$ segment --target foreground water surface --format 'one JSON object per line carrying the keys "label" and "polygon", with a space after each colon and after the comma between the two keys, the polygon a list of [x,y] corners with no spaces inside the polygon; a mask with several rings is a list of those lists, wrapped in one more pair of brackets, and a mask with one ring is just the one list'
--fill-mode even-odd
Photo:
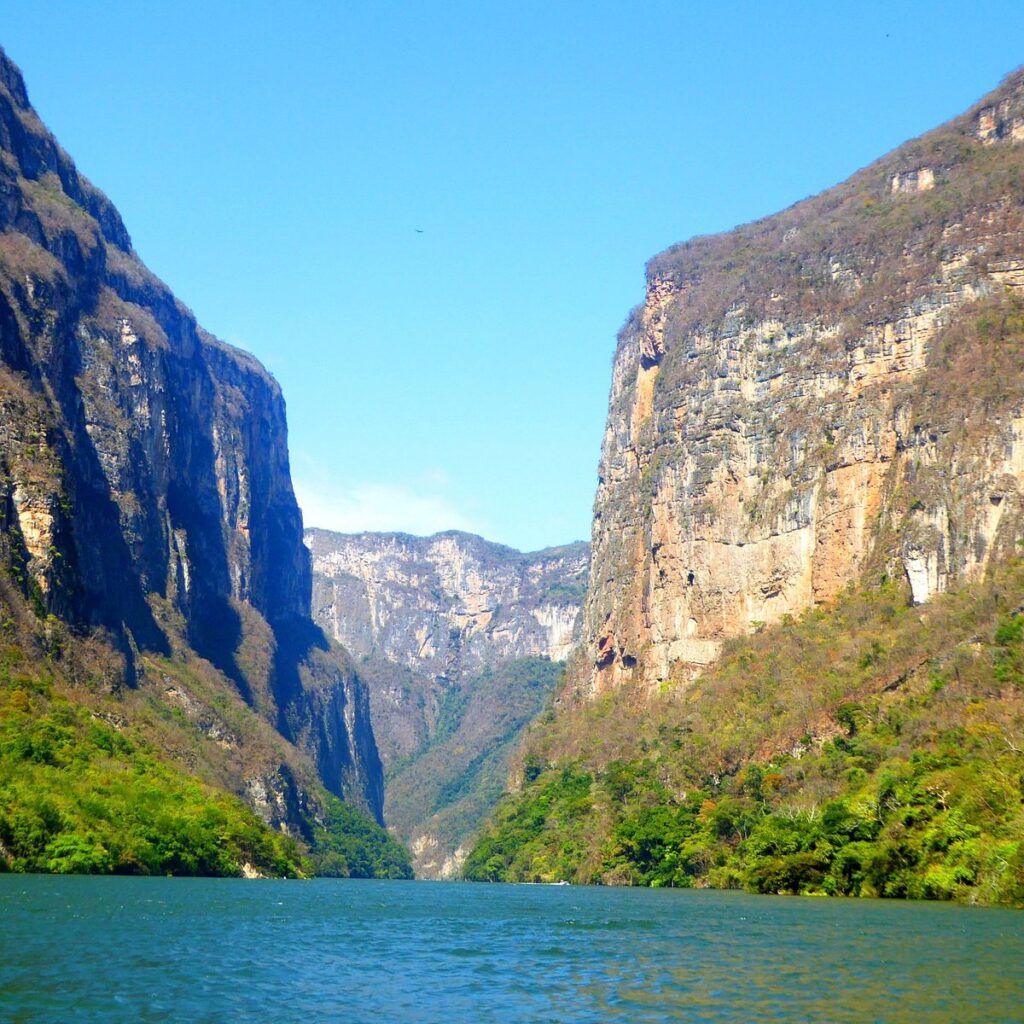
{"label": "foreground water surface", "polygon": [[887,1022],[1020,1021],[1024,1018],[1024,916],[1020,912],[894,902],[759,897],[713,892],[331,880],[304,882],[24,876],[0,876],[0,1021],[259,1021],[428,1022],[883,1021]]}

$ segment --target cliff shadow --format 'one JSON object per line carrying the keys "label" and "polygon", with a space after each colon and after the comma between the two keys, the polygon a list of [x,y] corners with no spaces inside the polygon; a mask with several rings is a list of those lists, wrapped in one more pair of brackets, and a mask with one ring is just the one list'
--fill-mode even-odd
{"label": "cliff shadow", "polygon": [[271,688],[278,710],[277,729],[285,736],[294,741],[298,731],[293,712],[297,703],[308,695],[301,676],[300,668],[309,661],[314,651],[329,652],[330,644],[321,628],[308,618],[292,617],[272,623],[275,640],[275,648],[272,667]]}
{"label": "cliff shadow", "polygon": [[[228,677],[248,704],[253,705],[252,687],[237,661],[237,653],[243,634],[241,618],[231,604],[232,582],[224,525],[224,513],[217,487],[216,457],[212,438],[206,429],[197,429],[189,407],[182,408],[176,399],[173,405],[176,446],[185,449],[175,451],[172,460],[174,476],[167,488],[167,511],[171,529],[183,532],[186,538],[190,582],[186,595],[179,595],[179,604],[186,618],[188,643],[195,651]],[[201,360],[197,359],[189,366],[188,373],[202,372],[201,390],[213,388]]]}
{"label": "cliff shadow", "polygon": [[[122,527],[121,514],[87,428],[81,396],[75,378],[83,370],[77,344],[57,346],[52,359],[42,359],[28,348],[8,299],[0,293],[0,357],[10,369],[24,374],[52,411],[56,421],[48,433],[48,440],[60,457],[65,495],[60,508],[56,510],[55,539],[60,539],[65,586],[48,596],[47,608],[79,626],[101,626],[109,630],[126,659],[128,683],[135,683],[133,646],[169,655],[169,642],[154,618]],[[67,323],[64,330],[74,336]]]}
{"label": "cliff shadow", "polygon": [[313,756],[321,780],[328,790],[347,802],[352,802],[368,811],[379,824],[383,824],[383,773],[371,724],[366,689],[348,664],[345,655],[331,644],[321,629],[309,618],[295,616],[273,623],[276,645],[273,667],[272,687],[278,706],[278,731]]}

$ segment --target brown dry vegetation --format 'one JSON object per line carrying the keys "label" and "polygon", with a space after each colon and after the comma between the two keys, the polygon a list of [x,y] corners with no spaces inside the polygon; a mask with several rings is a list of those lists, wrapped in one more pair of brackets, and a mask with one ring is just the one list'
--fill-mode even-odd
{"label": "brown dry vegetation", "polygon": [[[1024,74],[1016,72],[989,98],[949,124],[908,143],[856,174],[843,184],[797,204],[787,210],[723,234],[699,237],[670,248],[648,262],[648,278],[673,280],[686,294],[670,320],[670,336],[680,338],[702,326],[719,322],[729,310],[740,309],[750,322],[767,317],[848,321],[849,328],[891,318],[922,285],[933,282],[941,260],[978,237],[986,238],[985,252],[975,257],[986,265],[1008,255],[1019,255],[1016,242],[1024,228],[1024,172],[1016,145],[984,145],[974,134],[977,110],[1005,95],[1022,105]],[[922,167],[933,169],[935,188],[910,194],[891,191],[892,176]],[[834,261],[857,276],[854,289],[833,277]]]}

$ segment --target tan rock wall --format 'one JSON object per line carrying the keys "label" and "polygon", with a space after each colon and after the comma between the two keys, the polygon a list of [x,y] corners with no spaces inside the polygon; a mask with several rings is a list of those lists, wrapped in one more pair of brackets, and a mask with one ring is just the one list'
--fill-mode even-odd
{"label": "tan rock wall", "polygon": [[[584,613],[583,652],[575,665],[575,683],[584,695],[633,682],[656,688],[663,680],[690,678],[716,657],[724,639],[830,600],[869,570],[902,573],[919,602],[944,589],[953,579],[977,577],[1019,529],[1023,476],[1020,422],[1024,393],[980,427],[933,407],[936,339],[984,301],[1024,287],[1024,240],[1017,198],[995,193],[952,216],[941,198],[953,186],[960,204],[972,174],[989,173],[993,188],[1005,186],[990,167],[1024,168],[1024,147],[1016,147],[1024,110],[1024,84],[1013,80],[998,101],[966,115],[929,143],[916,141],[829,193],[729,236],[696,240],[651,261],[646,299],[627,320],[616,352],[595,504],[590,589]],[[1003,143],[993,162],[957,167],[966,146],[980,147]],[[895,228],[872,236],[869,215],[877,208]],[[971,141],[951,146],[950,133]]]}

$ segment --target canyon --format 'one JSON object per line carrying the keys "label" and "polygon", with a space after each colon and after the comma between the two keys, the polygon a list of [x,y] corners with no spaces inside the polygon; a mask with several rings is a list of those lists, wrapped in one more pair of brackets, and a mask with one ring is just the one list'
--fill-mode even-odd
{"label": "canyon", "polygon": [[351,653],[369,689],[371,716],[385,770],[385,821],[410,846],[418,877],[456,877],[474,832],[503,791],[508,761],[525,725],[541,711],[555,687],[560,667],[577,643],[590,548],[582,542],[525,554],[473,535],[452,531],[427,537],[382,533],[342,534],[311,528],[305,535],[313,566],[313,615],[320,626]]}
{"label": "canyon", "polygon": [[339,534],[304,526],[291,484],[284,402],[277,382],[255,358],[215,338],[140,260],[117,210],[77,169],[33,111],[18,69],[0,52],[0,866],[16,871],[409,876],[409,858],[382,825],[410,848],[417,874],[427,878],[737,887],[760,891],[1024,902],[1024,700],[1024,72],[1018,71],[963,115],[895,150],[835,187],[739,229],[675,245],[647,263],[645,295],[617,336],[590,541],[525,554],[463,532]]}

